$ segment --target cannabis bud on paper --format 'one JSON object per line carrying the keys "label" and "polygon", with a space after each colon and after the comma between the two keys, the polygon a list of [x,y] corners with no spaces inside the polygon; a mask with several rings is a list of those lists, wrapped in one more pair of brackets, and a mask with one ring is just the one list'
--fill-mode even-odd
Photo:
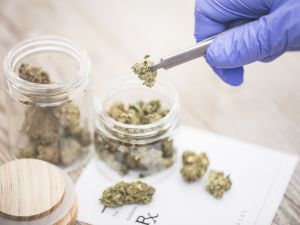
{"label": "cannabis bud on paper", "polygon": [[120,182],[104,191],[100,200],[101,203],[107,207],[113,208],[129,204],[146,204],[150,203],[155,192],[155,189],[149,185],[143,182],[138,181],[136,182],[127,183],[123,182]]}
{"label": "cannabis bud on paper", "polygon": [[[137,125],[137,128],[126,128],[120,127],[120,135],[116,131],[114,134],[116,138],[115,139],[109,138],[104,134],[99,131],[95,133],[95,148],[100,158],[108,164],[112,168],[123,174],[125,174],[131,171],[135,171],[140,172],[140,177],[143,177],[155,172],[163,170],[173,165],[175,152],[173,145],[173,140],[170,138],[164,138],[157,141],[150,141],[145,138],[139,137],[137,145],[135,136],[129,136],[132,134],[139,134],[143,135],[143,130],[139,129],[138,125],[150,124],[160,120],[168,114],[169,110],[163,106],[159,100],[152,100],[147,102],[141,101],[135,102],[126,106],[125,104],[121,103],[113,104],[108,110],[107,114],[115,120],[124,124]],[[128,138],[123,136],[128,135]]]}
{"label": "cannabis bud on paper", "polygon": [[218,198],[222,198],[224,193],[231,188],[232,183],[228,174],[226,177],[223,172],[212,170],[209,173],[208,178],[206,181],[205,186],[207,191],[215,197]]}
{"label": "cannabis bud on paper", "polygon": [[195,181],[199,179],[204,175],[207,170],[209,163],[208,156],[204,153],[202,153],[198,154],[192,151],[184,151],[183,155],[182,156],[182,161],[183,165],[180,172],[181,172],[182,176],[185,180],[190,182]]}
{"label": "cannabis bud on paper", "polygon": [[150,67],[155,64],[150,60],[150,56],[148,55],[146,55],[142,61],[133,65],[132,67],[132,71],[136,74],[138,75],[139,79],[143,80],[143,84],[150,88],[154,86],[157,74],[157,71],[152,71],[150,68]]}
{"label": "cannabis bud on paper", "polygon": [[[91,136],[88,130],[80,124],[80,108],[72,102],[68,101],[58,106],[48,107],[42,107],[32,103],[24,103],[25,105],[24,119],[21,131],[27,137],[28,141],[27,145],[19,149],[19,156],[23,158],[36,158],[56,164],[67,166],[74,162],[83,152],[85,147],[89,146],[91,143]],[[41,68],[27,64],[22,64],[19,68],[19,77],[29,82],[41,84],[50,84],[52,83],[50,75]]]}

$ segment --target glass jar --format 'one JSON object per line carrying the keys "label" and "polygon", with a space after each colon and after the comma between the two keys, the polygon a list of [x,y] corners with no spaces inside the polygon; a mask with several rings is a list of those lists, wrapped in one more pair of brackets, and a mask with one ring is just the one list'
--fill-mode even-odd
{"label": "glass jar", "polygon": [[5,78],[6,98],[8,128],[10,149],[13,151],[16,158],[35,158],[47,161],[57,165],[67,170],[71,170],[80,165],[89,156],[91,145],[92,123],[89,110],[91,106],[89,102],[90,98],[88,90],[91,65],[87,54],[74,43],[61,37],[51,36],[44,36],[27,40],[20,43],[11,49],[6,56],[4,60],[3,66]]}
{"label": "glass jar", "polygon": [[[105,170],[104,175],[113,174],[116,170],[119,174],[130,175],[129,177],[144,177],[169,168],[174,164],[176,157],[176,149],[173,142],[174,134],[180,122],[180,102],[177,94],[173,87],[162,81],[157,82],[153,88],[148,88],[142,85],[140,80],[134,79],[128,79],[117,83],[102,95],[95,98],[95,149],[100,159],[98,164],[101,170]],[[108,112],[111,106],[117,103],[122,103],[125,107],[141,101],[148,102],[152,100],[160,100],[160,105],[170,110],[167,114],[155,122],[141,125],[126,124],[113,119]],[[112,168],[113,170],[107,171],[107,168]]]}

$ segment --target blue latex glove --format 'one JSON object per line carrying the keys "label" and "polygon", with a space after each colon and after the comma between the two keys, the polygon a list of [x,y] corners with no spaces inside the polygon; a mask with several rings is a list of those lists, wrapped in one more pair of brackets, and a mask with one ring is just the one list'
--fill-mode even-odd
{"label": "blue latex glove", "polygon": [[244,71],[242,66],[257,61],[268,62],[273,60],[285,52],[290,51],[300,50],[300,0],[196,0],[195,9],[195,37],[197,42],[224,31],[232,27],[236,27],[214,40],[207,50],[205,58],[207,62],[221,79],[227,83],[235,86],[240,85],[243,81],[243,75]]}

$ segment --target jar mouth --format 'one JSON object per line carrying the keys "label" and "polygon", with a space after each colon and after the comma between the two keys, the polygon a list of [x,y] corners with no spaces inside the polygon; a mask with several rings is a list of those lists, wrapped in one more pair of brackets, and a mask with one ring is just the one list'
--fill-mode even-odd
{"label": "jar mouth", "polygon": [[[60,93],[73,88],[79,85],[86,80],[90,73],[91,67],[90,61],[85,51],[78,46],[73,42],[67,39],[58,36],[46,35],[48,36],[43,36],[26,40],[19,43],[12,48],[7,54],[4,59],[3,66],[4,73],[8,81],[18,89],[35,93],[39,94]],[[52,52],[64,53],[69,56],[73,57],[79,65],[79,68],[75,75],[70,79],[59,82],[55,82],[48,84],[42,84],[30,82],[23,79],[19,77],[19,74],[15,72],[16,65],[23,59],[26,57],[38,53],[45,51]]]}
{"label": "jar mouth", "polygon": [[[96,125],[104,125],[108,129],[114,132],[114,131],[120,134],[121,137],[127,138],[129,137],[138,139],[139,137],[144,138],[156,136],[162,128],[169,131],[170,127],[175,128],[179,121],[180,107],[180,103],[178,95],[175,89],[169,84],[161,79],[157,81],[154,87],[150,88],[146,87],[142,85],[141,81],[135,78],[128,79],[122,79],[115,83],[115,85],[111,87],[102,94],[95,96],[94,107],[96,114]],[[150,92],[155,89],[159,92],[163,91],[166,96],[170,102],[169,112],[164,117],[159,120],[149,124],[143,124],[139,125],[127,124],[117,121],[110,117],[107,112],[107,106],[105,101],[113,97],[117,93],[122,91],[127,88],[130,89],[135,88],[139,88],[141,92]],[[160,100],[160,96],[156,96],[156,99]],[[133,74],[129,76],[133,76]]]}

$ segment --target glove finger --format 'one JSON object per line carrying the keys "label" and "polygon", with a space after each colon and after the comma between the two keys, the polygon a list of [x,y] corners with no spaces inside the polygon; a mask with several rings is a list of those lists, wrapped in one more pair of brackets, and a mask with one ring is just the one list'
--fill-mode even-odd
{"label": "glove finger", "polygon": [[245,24],[250,22],[254,21],[253,19],[243,18],[244,19],[239,19],[232,21],[231,22],[227,24],[227,29],[231,29]]}
{"label": "glove finger", "polygon": [[[273,52],[277,52],[281,50],[286,49],[286,45],[287,41],[283,38],[275,42],[276,37],[272,34],[279,32],[273,32],[273,29],[278,29],[269,21],[269,17],[263,17],[258,20],[253,22],[248,23],[242,26],[237,27],[231,30],[216,38],[208,48],[206,53],[207,61],[210,65],[220,68],[233,68],[248,64],[258,60],[262,60],[263,58],[271,56]],[[280,36],[284,37],[285,35]]]}
{"label": "glove finger", "polygon": [[235,27],[240,26],[253,21],[253,19],[241,19],[235,20],[225,25],[226,24],[221,24],[201,15],[195,15],[195,31],[194,35],[197,42],[201,41],[214,35],[222,32],[228,29],[230,29]]}
{"label": "glove finger", "polygon": [[[207,61],[210,65],[219,68],[233,68],[248,64],[255,61],[264,60],[266,61],[274,59],[279,54],[291,49],[291,47],[297,47],[298,32],[293,32],[291,31],[300,28],[300,24],[290,18],[296,18],[296,13],[290,11],[286,12],[286,8],[282,7],[276,11],[255,21],[246,24],[232,29],[220,36],[216,38],[208,48],[206,53]],[[285,19],[282,19],[283,14]]]}
{"label": "glove finger", "polygon": [[235,21],[241,19],[246,19],[253,20],[258,18],[269,13],[270,9],[270,4],[266,3],[266,0],[234,0],[196,0],[195,5],[195,30],[194,34],[197,41],[200,41],[204,39],[219,33],[227,29],[230,22]]}
{"label": "glove finger", "polygon": [[252,1],[246,0],[196,0],[195,5],[195,14],[199,14],[210,19],[219,23],[228,23],[235,20],[244,18],[253,19],[258,19],[263,15],[267,15],[270,11],[271,5],[265,2],[267,0],[250,0]]}
{"label": "glove finger", "polygon": [[244,71],[243,67],[232,68],[228,69],[216,68],[218,67],[211,66],[211,67],[216,74],[226,83],[232,86],[238,86],[242,84],[243,82],[244,75]]}
{"label": "glove finger", "polygon": [[207,17],[201,13],[199,13],[195,12],[195,24],[194,35],[197,42],[201,41],[212,36],[222,32],[226,30],[226,25],[217,22]]}
{"label": "glove finger", "polygon": [[282,55],[285,51],[286,50],[282,50],[277,53],[272,55],[273,56],[268,56],[260,60],[259,61],[267,63],[268,62],[270,62]]}

